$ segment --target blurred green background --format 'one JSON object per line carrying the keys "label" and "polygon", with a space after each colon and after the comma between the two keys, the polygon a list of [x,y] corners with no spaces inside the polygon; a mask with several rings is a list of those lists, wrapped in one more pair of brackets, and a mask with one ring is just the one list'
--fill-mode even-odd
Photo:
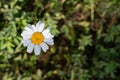
{"label": "blurred green background", "polygon": [[[120,80],[120,23],[120,0],[0,0],[0,80]],[[47,24],[45,25],[51,27],[51,33],[55,35],[54,42],[56,43],[52,46],[50,46],[50,49],[45,53],[42,52],[39,56],[35,56],[34,53],[30,54],[26,53],[26,48],[21,43],[22,38],[20,34],[24,29],[27,24],[36,24],[40,20]]]}

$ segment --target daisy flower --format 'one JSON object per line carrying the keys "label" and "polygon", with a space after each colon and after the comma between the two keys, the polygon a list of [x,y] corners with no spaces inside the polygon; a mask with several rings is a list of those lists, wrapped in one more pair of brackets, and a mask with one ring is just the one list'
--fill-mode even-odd
{"label": "daisy flower", "polygon": [[54,44],[53,37],[54,37],[50,32],[50,28],[44,29],[45,24],[40,21],[35,25],[28,24],[26,28],[25,26],[25,30],[21,33],[21,35],[23,38],[22,42],[24,46],[27,46],[27,52],[30,53],[34,50],[35,55],[39,55],[41,53],[41,49],[45,52],[49,49],[48,45],[53,45]]}

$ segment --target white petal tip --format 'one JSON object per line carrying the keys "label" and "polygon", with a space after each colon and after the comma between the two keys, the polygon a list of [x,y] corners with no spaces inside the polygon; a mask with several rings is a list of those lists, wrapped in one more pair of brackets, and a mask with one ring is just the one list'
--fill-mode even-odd
{"label": "white petal tip", "polygon": [[39,55],[41,51],[41,48],[37,45],[35,45],[34,50],[35,55]]}
{"label": "white petal tip", "polygon": [[40,55],[40,52],[39,54],[35,54],[36,56]]}
{"label": "white petal tip", "polygon": [[28,51],[27,51],[27,53],[32,53]]}

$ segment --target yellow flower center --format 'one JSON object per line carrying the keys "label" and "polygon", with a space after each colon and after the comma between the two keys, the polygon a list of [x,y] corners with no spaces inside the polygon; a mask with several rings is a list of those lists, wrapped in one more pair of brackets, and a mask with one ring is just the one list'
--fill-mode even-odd
{"label": "yellow flower center", "polygon": [[37,44],[39,44],[43,42],[44,38],[45,37],[41,34],[43,33],[38,32],[34,32],[36,33],[33,33],[31,39],[32,43]]}

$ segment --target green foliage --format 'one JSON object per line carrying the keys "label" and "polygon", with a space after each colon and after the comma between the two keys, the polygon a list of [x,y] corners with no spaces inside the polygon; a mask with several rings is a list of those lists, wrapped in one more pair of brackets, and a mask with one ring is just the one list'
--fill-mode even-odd
{"label": "green foliage", "polygon": [[[120,22],[119,24],[120,16],[120,0],[0,0],[0,80],[120,80],[120,75],[119,77],[120,71]],[[45,53],[41,53],[39,56],[35,56],[34,53],[29,54],[26,52],[26,48],[21,43],[22,38],[20,34],[24,29],[27,24],[36,24],[40,20],[46,23],[45,27],[50,26],[51,30],[51,33],[55,35],[55,46],[50,46],[50,50]]]}

